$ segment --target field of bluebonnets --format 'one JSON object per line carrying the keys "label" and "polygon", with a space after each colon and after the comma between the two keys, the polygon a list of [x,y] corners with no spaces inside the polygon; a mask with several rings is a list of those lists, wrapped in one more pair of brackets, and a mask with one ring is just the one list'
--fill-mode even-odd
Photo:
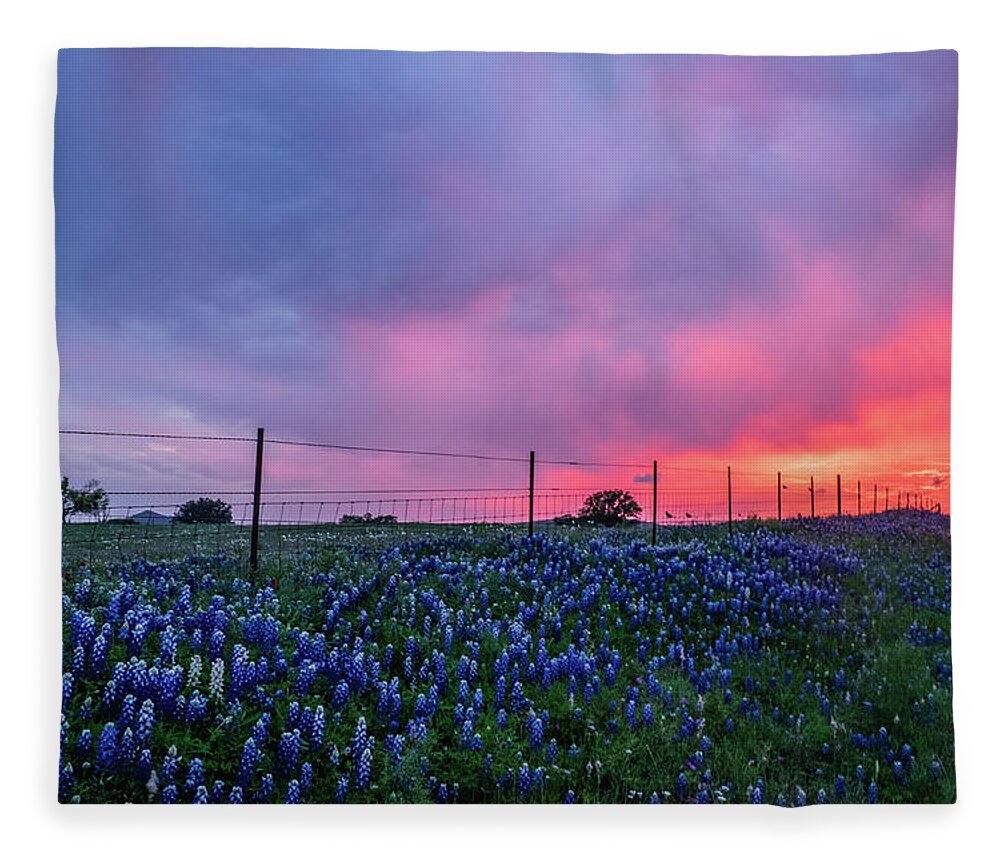
{"label": "field of bluebonnets", "polygon": [[74,566],[64,574],[64,665],[58,795],[62,802],[210,803],[387,802],[767,803],[772,804],[954,802],[955,784],[951,696],[949,519],[930,513],[903,511],[860,517],[742,524],[731,539],[724,528],[667,529],[654,549],[638,529],[573,528],[528,539],[514,527],[468,527],[430,535],[390,529],[338,534],[270,570],[265,564],[253,578],[224,556]]}

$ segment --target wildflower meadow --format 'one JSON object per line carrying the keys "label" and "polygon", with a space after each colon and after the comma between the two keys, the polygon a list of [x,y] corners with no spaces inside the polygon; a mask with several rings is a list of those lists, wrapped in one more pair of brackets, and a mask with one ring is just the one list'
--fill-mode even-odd
{"label": "wildflower meadow", "polygon": [[950,623],[950,542],[948,517],[916,510],[864,516],[742,523],[731,537],[723,527],[669,528],[654,548],[637,529],[576,527],[528,538],[511,526],[470,527],[423,535],[376,528],[315,541],[276,568],[265,562],[253,574],[227,555],[75,563],[64,572],[64,636],[58,796],[65,803],[756,803],[791,807],[827,803],[949,803],[955,800]]}

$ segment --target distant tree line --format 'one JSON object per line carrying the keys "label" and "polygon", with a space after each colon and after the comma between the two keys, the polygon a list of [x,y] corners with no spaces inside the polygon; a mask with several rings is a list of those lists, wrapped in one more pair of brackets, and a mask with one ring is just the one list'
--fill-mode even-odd
{"label": "distant tree line", "polygon": [[397,523],[397,518],[393,515],[381,515],[373,516],[370,512],[366,512],[363,516],[347,514],[342,516],[339,522],[342,525],[374,525],[393,524]]}

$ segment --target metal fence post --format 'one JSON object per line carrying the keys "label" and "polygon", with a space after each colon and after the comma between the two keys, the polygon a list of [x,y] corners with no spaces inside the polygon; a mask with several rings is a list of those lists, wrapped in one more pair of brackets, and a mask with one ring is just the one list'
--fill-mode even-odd
{"label": "metal fence post", "polygon": [[859,518],[862,514],[862,495],[861,484],[860,479],[857,483],[857,508]]}
{"label": "metal fence post", "polygon": [[782,479],[781,472],[778,470],[777,477],[777,518],[780,523],[782,517]]}
{"label": "metal fence post", "polygon": [[532,538],[534,531],[534,498],[535,476],[535,451],[531,450],[529,458],[529,513],[528,536]]}
{"label": "metal fence post", "polygon": [[836,477],[837,481],[837,513],[838,517],[842,515],[841,492],[841,475],[838,473]]}
{"label": "metal fence post", "polygon": [[264,427],[259,427],[257,431],[256,454],[252,522],[250,548],[250,566],[252,570],[256,571],[258,567],[259,539],[260,513],[262,473],[264,438]]}
{"label": "metal fence post", "polygon": [[732,494],[731,467],[727,465],[727,483],[728,505],[728,533],[731,538],[733,531]]}
{"label": "metal fence post", "polygon": [[809,488],[810,496],[811,514],[811,518],[815,518],[815,496],[814,477],[810,475],[810,490]]}
{"label": "metal fence post", "polygon": [[653,461],[653,500],[652,523],[652,545],[656,546],[657,536],[658,500],[658,464],[656,460]]}

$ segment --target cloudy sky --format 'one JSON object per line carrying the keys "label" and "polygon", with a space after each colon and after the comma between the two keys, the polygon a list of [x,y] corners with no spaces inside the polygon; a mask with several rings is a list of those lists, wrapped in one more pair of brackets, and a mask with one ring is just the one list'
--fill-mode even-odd
{"label": "cloudy sky", "polygon": [[[270,437],[395,447],[639,463],[658,458],[677,487],[723,465],[762,476],[782,467],[796,481],[841,471],[853,481],[926,490],[947,505],[953,196],[957,105],[957,55],[948,52],[826,58],[786,58],[228,50],[68,50],[60,53],[56,138],[57,307],[63,428],[250,436],[262,424]],[[109,489],[246,489],[253,452],[245,445],[63,437],[63,470],[75,481],[97,476]],[[521,466],[276,448],[268,454],[268,479],[274,488],[471,487],[522,482]],[[545,482],[643,483],[641,468],[580,476],[572,468],[549,467]]]}

